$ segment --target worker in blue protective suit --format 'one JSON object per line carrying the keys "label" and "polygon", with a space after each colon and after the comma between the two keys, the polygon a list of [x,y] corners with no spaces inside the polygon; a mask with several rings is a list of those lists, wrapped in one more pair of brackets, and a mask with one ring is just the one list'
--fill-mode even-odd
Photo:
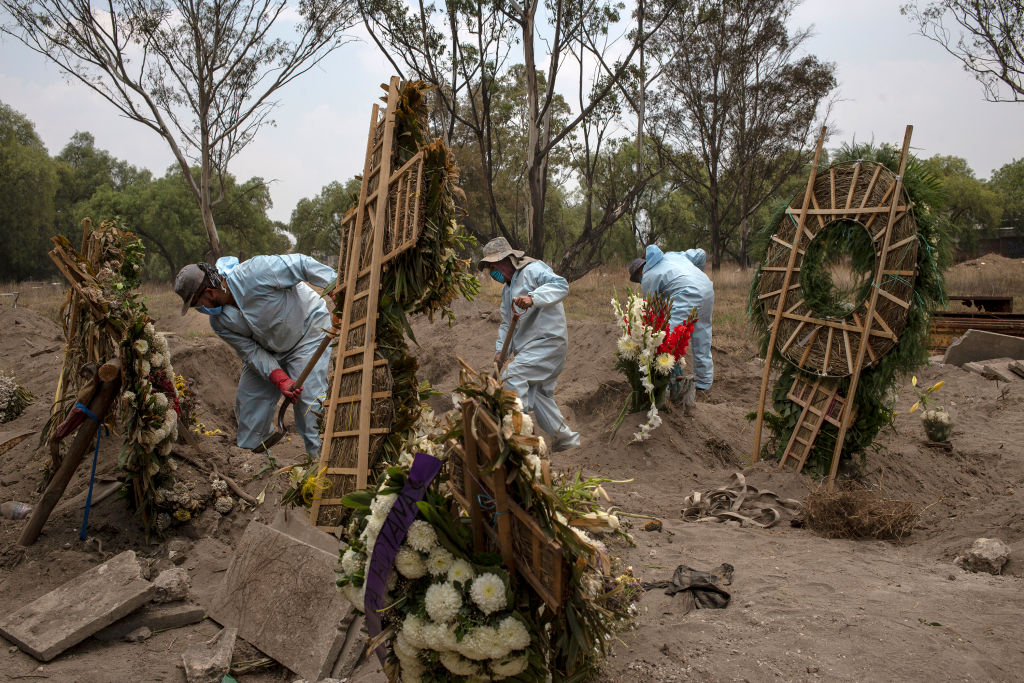
{"label": "worker in blue protective suit", "polygon": [[334,270],[304,254],[259,255],[239,264],[233,257],[219,258],[216,268],[203,263],[184,266],[176,277],[175,291],[183,300],[182,316],[192,307],[210,317],[210,327],[236,351],[244,363],[236,395],[237,441],[239,447],[253,449],[272,433],[277,401],[281,395],[293,403],[296,429],[302,436],[307,454],[319,453],[321,442],[317,427],[317,412],[326,393],[329,354],[322,355],[301,388],[295,387],[292,379],[301,373],[324,337],[332,329],[332,318],[323,299],[306,282],[322,287],[337,279]]}
{"label": "worker in blue protective suit", "polygon": [[654,244],[646,248],[645,258],[636,259],[629,267],[631,281],[640,283],[645,297],[657,292],[672,299],[670,326],[674,327],[686,322],[692,310],[696,309],[698,318],[691,337],[690,344],[693,354],[695,388],[706,392],[713,384],[714,370],[711,350],[714,297],[713,284],[703,270],[706,260],[706,254],[703,249],[691,249],[684,252],[664,252]]}
{"label": "worker in blue protective suit", "polygon": [[495,363],[497,363],[514,315],[520,315],[507,351],[511,360],[504,372],[505,388],[516,391],[524,406],[524,412],[533,411],[539,427],[550,436],[552,449],[557,451],[580,445],[580,436],[568,427],[553,397],[558,378],[564,367],[568,349],[566,321],[562,302],[568,294],[568,282],[543,262],[525,256],[523,251],[513,250],[505,238],[498,237],[484,245],[479,267],[488,271],[493,279],[502,284],[501,322],[496,343]]}

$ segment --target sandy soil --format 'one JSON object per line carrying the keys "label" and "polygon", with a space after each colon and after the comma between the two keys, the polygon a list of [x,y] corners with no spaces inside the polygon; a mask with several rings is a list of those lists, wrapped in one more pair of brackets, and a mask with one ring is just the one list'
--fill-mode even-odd
{"label": "sandy soil", "polygon": [[[557,468],[631,481],[608,486],[615,504],[625,511],[662,518],[664,530],[646,533],[634,519],[635,548],[615,541],[611,549],[645,581],[667,580],[679,563],[708,571],[726,561],[735,567],[729,608],[683,612],[681,599],[654,589],[643,597],[637,630],[621,634],[600,681],[765,680],[1019,680],[1024,664],[1020,622],[1024,613],[1024,444],[1024,382],[1000,385],[954,367],[932,366],[920,371],[921,382],[947,381],[941,395],[956,424],[951,452],[927,448],[917,416],[902,416],[866,458],[863,478],[891,495],[929,506],[912,535],[903,543],[832,540],[787,525],[767,530],[681,521],[679,511],[685,495],[726,485],[732,472],[743,472],[751,485],[801,499],[816,483],[761,462],[750,467],[752,427],[743,416],[755,407],[761,367],[746,339],[716,339],[716,381],[709,401],[699,403],[693,416],[672,412],[648,444],[627,444],[641,416],[629,415],[615,436],[610,431],[627,395],[625,382],[612,367],[616,329],[611,322],[570,322],[570,358],[556,395],[570,423],[583,433],[584,446],[555,456]],[[203,319],[189,316],[157,324],[170,332],[175,370],[195,379],[204,401],[200,421],[227,434],[203,438],[219,467],[255,493],[267,488],[267,503],[256,510],[221,517],[210,509],[170,539],[146,541],[123,501],[114,497],[93,510],[88,542],[77,541],[87,469],[80,469],[38,543],[25,550],[15,545],[24,521],[0,521],[0,612],[10,612],[123,549],[134,548],[154,573],[168,566],[167,542],[183,541],[195,593],[203,603],[213,596],[247,522],[273,516],[277,492],[265,458],[234,447],[234,388],[240,363],[221,340],[203,333]],[[142,643],[102,643],[90,638],[44,666],[0,639],[0,680],[116,681],[181,681],[180,654],[189,644],[208,639],[219,627],[209,622],[160,633]],[[62,358],[59,327],[32,310],[1,308],[0,366],[12,371],[40,400],[5,429],[39,429],[46,420]],[[415,323],[422,377],[449,395],[457,382],[456,354],[480,367],[492,357],[498,321],[490,304],[459,302],[457,325]],[[42,463],[31,438],[0,457],[0,500],[35,501]],[[951,560],[981,536],[1002,538],[1015,554],[1003,576],[965,573]],[[297,677],[279,666],[240,676],[239,681],[293,681]],[[102,441],[99,474],[113,477],[118,446],[113,438]],[[274,449],[274,460],[284,465],[301,459],[299,439]],[[240,641],[234,660],[258,659],[258,651]],[[179,472],[202,490],[204,477],[183,463]],[[908,387],[897,406],[904,414],[913,400]]]}

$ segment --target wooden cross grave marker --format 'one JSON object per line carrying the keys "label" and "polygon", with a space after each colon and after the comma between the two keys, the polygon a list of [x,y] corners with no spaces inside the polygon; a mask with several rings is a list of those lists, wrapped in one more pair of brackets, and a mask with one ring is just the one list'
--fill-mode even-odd
{"label": "wooden cross grave marker", "polygon": [[359,201],[342,219],[337,298],[344,301],[329,394],[324,402],[327,408],[322,448],[317,471],[324,470],[330,487],[315,492],[311,512],[312,525],[336,533],[343,517],[342,497],[349,492],[367,487],[370,464],[390,432],[393,411],[390,372],[386,361],[376,352],[376,329],[382,266],[417,243],[421,228],[423,172],[423,153],[418,153],[396,171],[392,169],[395,132],[395,116],[402,83],[394,76],[387,87],[386,107],[373,105]]}

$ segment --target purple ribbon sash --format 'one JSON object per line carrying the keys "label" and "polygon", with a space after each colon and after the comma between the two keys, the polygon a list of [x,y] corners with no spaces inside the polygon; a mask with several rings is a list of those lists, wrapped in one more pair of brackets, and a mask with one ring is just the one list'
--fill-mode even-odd
{"label": "purple ribbon sash", "polygon": [[[390,511],[378,535],[365,578],[365,623],[370,639],[375,638],[381,631],[380,611],[383,605],[388,578],[393,570],[396,555],[418,511],[417,504],[424,496],[427,487],[441,469],[442,461],[425,453],[416,453],[407,481]],[[386,649],[382,644],[375,650],[381,664],[385,663]]]}

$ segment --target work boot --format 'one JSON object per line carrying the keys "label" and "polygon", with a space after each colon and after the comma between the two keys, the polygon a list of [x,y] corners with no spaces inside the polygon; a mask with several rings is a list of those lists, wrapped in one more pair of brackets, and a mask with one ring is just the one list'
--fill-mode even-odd
{"label": "work boot", "polygon": [[563,424],[557,433],[552,437],[551,451],[556,452],[562,451],[581,445],[580,437],[578,433],[573,431]]}

